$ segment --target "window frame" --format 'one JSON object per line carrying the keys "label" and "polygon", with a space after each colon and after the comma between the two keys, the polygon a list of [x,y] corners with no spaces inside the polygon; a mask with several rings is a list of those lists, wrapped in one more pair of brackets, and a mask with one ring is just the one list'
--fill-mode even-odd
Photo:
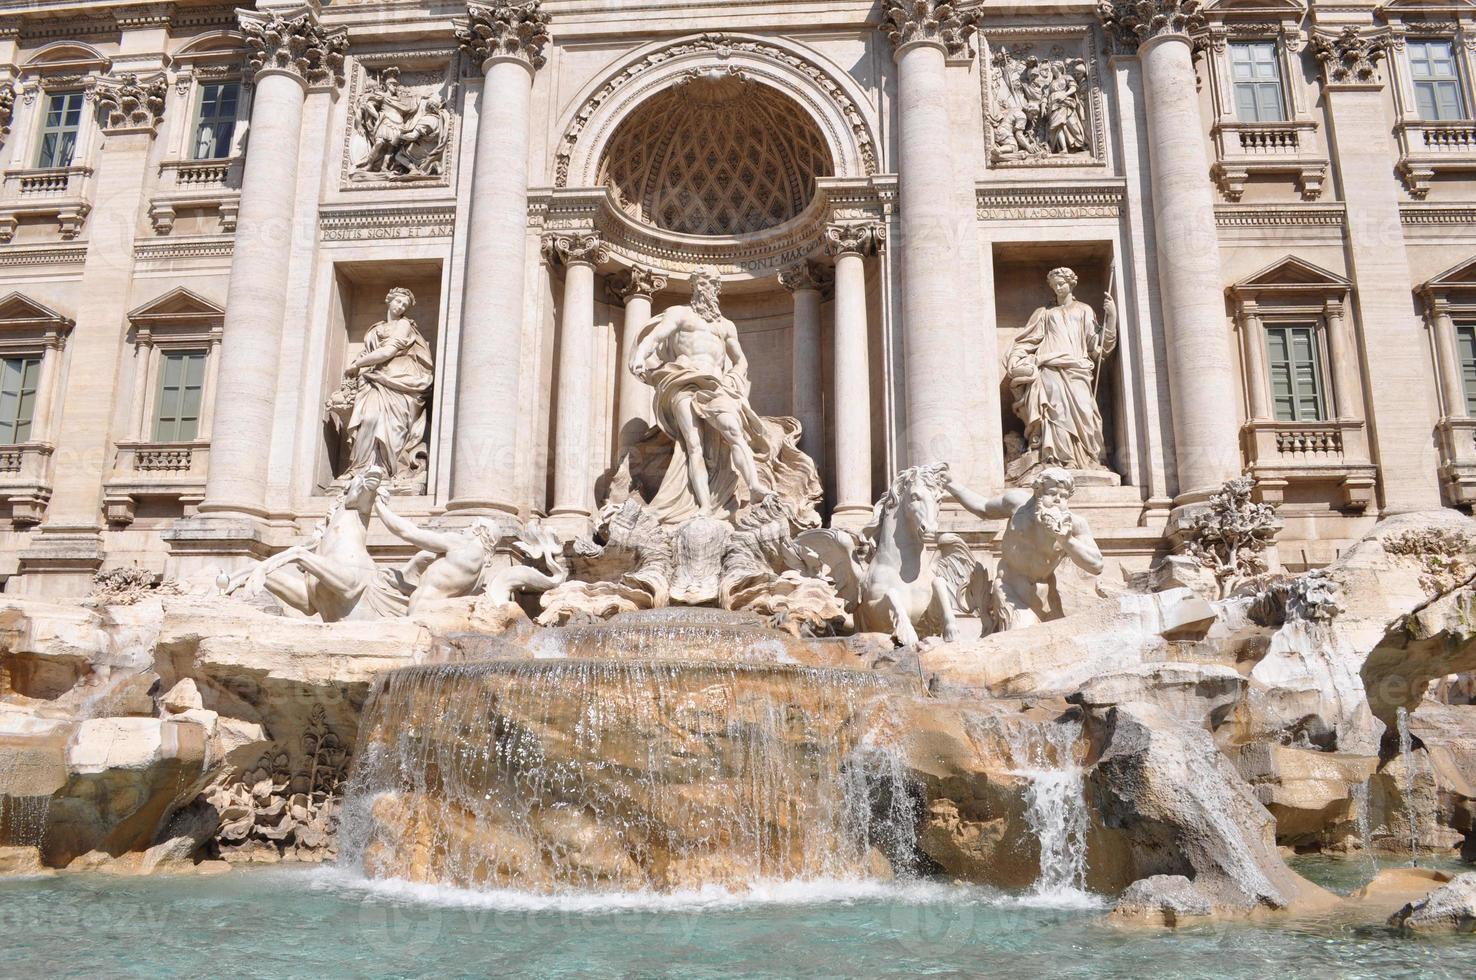
{"label": "window frame", "polygon": [[[205,419],[205,399],[212,351],[208,343],[192,343],[182,340],[158,344],[152,372],[150,399],[145,416],[148,441],[155,444],[174,443],[192,443],[201,440],[200,430]],[[177,414],[169,421],[177,428],[172,437],[165,438],[160,428],[166,421],[162,416],[163,406],[168,390],[168,366],[171,359],[181,357],[197,356],[200,368],[197,401],[193,418],[194,432],[187,438],[180,435],[178,428],[185,420],[183,414]],[[180,395],[189,390],[187,375],[184,383],[179,386]]]}
{"label": "window frame", "polygon": [[[1454,334],[1455,354],[1461,375],[1463,391],[1465,397],[1467,417],[1476,418],[1476,316],[1456,314],[1451,317]],[[1471,358],[1467,359],[1466,348],[1469,339]]]}
{"label": "window frame", "polygon": [[[1291,122],[1293,107],[1289,104],[1287,75],[1279,39],[1274,36],[1235,38],[1227,42],[1226,63],[1230,113],[1234,121],[1243,125],[1256,125]],[[1238,79],[1236,74],[1241,65],[1236,62],[1236,51],[1264,49],[1270,52],[1269,66],[1274,70],[1274,80]],[[1262,118],[1259,94],[1262,89],[1274,83],[1276,118]],[[1257,118],[1250,119],[1242,117],[1240,93],[1248,85],[1256,95],[1254,101]],[[1247,63],[1253,70],[1257,63],[1254,58]]]}
{"label": "window frame", "polygon": [[[0,416],[0,446],[9,447],[23,446],[32,442],[38,413],[43,409],[41,402],[45,352],[41,348],[33,351],[11,350],[0,351],[0,412],[8,394],[4,389],[10,362],[22,363],[20,386],[15,393],[16,407],[14,419],[9,417],[10,412]],[[26,438],[16,438],[16,432],[20,428],[19,405],[30,395],[31,410],[24,423]],[[25,379],[28,372],[27,365],[34,367],[33,383],[28,392],[25,386]],[[9,439],[4,433],[4,428],[9,428],[11,432]]]}
{"label": "window frame", "polygon": [[[86,108],[88,100],[84,89],[77,87],[59,86],[53,89],[44,89],[39,95],[34,145],[30,158],[33,168],[39,170],[64,170],[79,165],[79,154],[83,149],[83,136],[87,113]],[[66,126],[52,127],[48,122],[53,101],[57,99],[70,99],[75,97],[77,119],[74,127],[69,130]],[[63,134],[68,132],[72,134],[71,151],[65,162],[43,163],[47,136],[53,134]],[[64,115],[71,110],[63,108]]]}
{"label": "window frame", "polygon": [[[187,134],[184,157],[193,162],[225,161],[240,155],[240,139],[243,128],[243,105],[246,100],[246,84],[242,78],[230,75],[211,76],[197,75],[193,80],[195,91],[191,103],[193,107]],[[200,154],[201,130],[205,123],[204,111],[207,89],[212,86],[235,86],[235,106],[230,118],[231,130],[225,141],[225,153],[206,156]],[[212,117],[218,121],[224,116]]]}
{"label": "window frame", "polygon": [[[1266,361],[1266,379],[1268,399],[1271,406],[1271,421],[1286,424],[1334,422],[1330,409],[1328,367],[1324,320],[1319,317],[1278,312],[1261,314],[1261,342],[1264,346]],[[1275,358],[1271,340],[1273,332],[1284,331],[1289,338],[1295,330],[1305,330],[1310,336],[1310,349],[1313,391],[1312,396],[1316,401],[1315,416],[1283,418],[1278,415],[1279,403],[1275,387]],[[1296,361],[1293,355],[1289,361],[1292,371],[1289,380],[1292,384],[1291,403],[1294,417],[1298,410],[1297,406],[1304,396],[1297,393],[1295,373]],[[1291,356],[1291,345],[1287,352]]]}
{"label": "window frame", "polygon": [[[1467,72],[1463,69],[1460,38],[1454,35],[1432,34],[1417,34],[1406,37],[1403,55],[1403,66],[1408,75],[1409,90],[1412,97],[1410,108],[1414,118],[1422,122],[1440,123],[1457,122],[1470,119],[1470,102],[1467,91]],[[1428,52],[1429,47],[1436,44],[1444,45],[1448,50],[1452,76],[1440,78],[1432,77],[1421,79],[1416,73],[1413,52],[1417,45]],[[1420,104],[1420,85],[1448,85],[1454,90],[1456,114],[1450,116],[1440,115],[1439,98],[1432,99],[1435,115],[1426,115]],[[1423,61],[1428,64],[1429,60],[1426,56]]]}

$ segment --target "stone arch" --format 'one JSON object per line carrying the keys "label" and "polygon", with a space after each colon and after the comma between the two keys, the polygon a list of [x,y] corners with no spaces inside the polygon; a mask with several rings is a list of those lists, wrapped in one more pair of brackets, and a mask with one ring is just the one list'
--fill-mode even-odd
{"label": "stone arch", "polygon": [[604,153],[621,122],[645,102],[682,81],[713,70],[743,74],[753,81],[784,93],[809,115],[826,142],[836,177],[862,177],[875,175],[879,168],[877,129],[861,90],[849,76],[802,47],[782,41],[746,35],[708,33],[644,46],[597,78],[580,93],[566,121],[555,161],[555,187],[593,187],[599,183],[599,169]]}

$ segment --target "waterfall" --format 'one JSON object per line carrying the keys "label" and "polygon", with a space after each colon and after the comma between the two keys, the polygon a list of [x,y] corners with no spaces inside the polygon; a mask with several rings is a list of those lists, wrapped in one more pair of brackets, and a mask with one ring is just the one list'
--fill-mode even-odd
{"label": "waterfall", "polygon": [[1051,898],[1077,898],[1086,891],[1086,843],[1089,821],[1084,795],[1084,773],[1075,756],[1075,746],[1081,735],[1080,722],[1057,722],[1022,729],[1029,733],[1016,755],[1017,763],[1024,759],[1026,767],[1014,773],[1028,779],[1025,819],[1040,847],[1040,870],[1031,891],[1036,896]]}
{"label": "waterfall", "polygon": [[1357,830],[1360,839],[1361,857],[1370,880],[1378,873],[1378,863],[1373,851],[1373,826],[1371,792],[1371,778],[1367,778],[1349,788]]}
{"label": "waterfall", "polygon": [[772,880],[856,879],[908,870],[915,795],[896,756],[865,727],[890,684],[871,673],[782,665],[709,661],[542,659],[426,665],[398,669],[380,677],[365,708],[343,824],[343,860],[368,875],[467,887],[512,888],[542,892],[660,890],[716,885],[733,889]]}
{"label": "waterfall", "polygon": [[1411,866],[1418,866],[1420,837],[1418,808],[1415,798],[1415,785],[1416,777],[1408,710],[1402,706],[1397,709],[1398,742],[1402,765],[1403,798],[1408,826]]}

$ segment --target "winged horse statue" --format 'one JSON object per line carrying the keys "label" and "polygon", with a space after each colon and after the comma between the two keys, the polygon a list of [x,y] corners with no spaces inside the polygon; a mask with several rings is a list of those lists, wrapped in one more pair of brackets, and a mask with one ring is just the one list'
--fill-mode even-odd
{"label": "winged horse statue", "polygon": [[976,612],[985,589],[985,572],[958,535],[938,534],[934,545],[927,540],[936,531],[947,463],[909,468],[898,475],[874,508],[871,522],[860,532],[860,540],[847,531],[834,528],[806,531],[795,539],[806,562],[826,567],[839,594],[853,612],[857,632],[887,632],[903,647],[918,642],[920,636],[940,636],[948,643],[958,638],[957,614]]}

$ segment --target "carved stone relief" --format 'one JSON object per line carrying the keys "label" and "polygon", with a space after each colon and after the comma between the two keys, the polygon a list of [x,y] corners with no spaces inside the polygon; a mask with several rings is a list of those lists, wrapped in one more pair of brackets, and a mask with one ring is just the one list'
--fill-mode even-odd
{"label": "carved stone relief", "polygon": [[1075,31],[1069,36],[1040,36],[1037,30],[1030,35],[991,34],[988,40],[988,71],[981,73],[992,167],[1089,165],[1104,162],[1101,93],[1086,35]]}
{"label": "carved stone relief", "polygon": [[102,77],[92,80],[90,91],[103,112],[101,121],[104,131],[155,129],[164,113],[167,82],[162,74],[143,80],[133,73],[125,73],[114,77]]}
{"label": "carved stone relief", "polygon": [[455,89],[447,83],[443,72],[403,72],[392,65],[374,74],[367,72],[361,88],[351,100],[349,146],[346,160],[351,181],[412,181],[435,180],[446,177],[454,116],[448,107]]}

